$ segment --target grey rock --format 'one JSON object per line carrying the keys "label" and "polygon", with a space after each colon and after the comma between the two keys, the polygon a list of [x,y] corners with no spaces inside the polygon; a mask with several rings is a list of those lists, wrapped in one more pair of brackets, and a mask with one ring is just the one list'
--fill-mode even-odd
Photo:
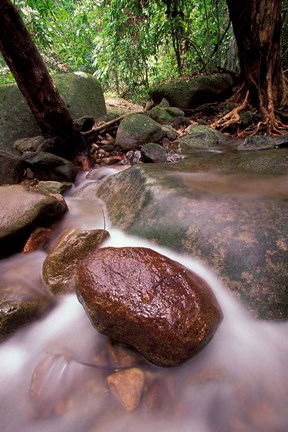
{"label": "grey rock", "polygon": [[[106,108],[102,89],[98,80],[89,74],[76,72],[67,74],[58,74],[53,77],[54,82],[69,110],[73,119],[77,119],[86,116],[91,116],[96,120],[106,115]],[[0,149],[13,151],[13,145],[16,140],[22,138],[33,137],[42,134],[24,98],[18,88],[16,84],[0,85]]]}
{"label": "grey rock", "polygon": [[39,226],[46,226],[59,219],[68,210],[64,200],[59,200],[55,197],[50,195],[38,192],[34,189],[18,185],[0,186],[0,218],[1,222],[0,231],[0,257],[4,257],[22,249],[30,234]]}
{"label": "grey rock", "polygon": [[237,150],[242,151],[246,151],[263,150],[272,149],[276,147],[276,145],[275,141],[272,137],[259,135],[254,135],[256,136],[250,136],[241,141],[239,145],[237,146]]}
{"label": "grey rock", "polygon": [[145,162],[162,163],[166,162],[167,158],[167,152],[161,145],[153,143],[148,143],[141,147],[141,153],[142,161]]}
{"label": "grey rock", "polygon": [[157,243],[189,254],[205,263],[216,272],[230,291],[241,299],[253,315],[259,318],[283,320],[288,318],[287,297],[288,275],[287,221],[288,207],[288,149],[247,152],[212,154],[194,156],[172,164],[162,164],[160,170],[158,164],[143,164],[124,171],[106,180],[99,188],[98,195],[106,203],[111,221],[115,226],[135,235],[152,240]]}
{"label": "grey rock", "polygon": [[230,74],[205,75],[201,75],[190,78],[182,78],[176,81],[175,81],[155,87],[150,91],[150,97],[156,105],[160,103],[163,98],[167,99],[170,105],[170,106],[185,109],[194,108],[206,103],[223,100],[231,94],[234,81]]}
{"label": "grey rock", "polygon": [[9,184],[15,184],[20,182],[24,176],[25,167],[20,157],[8,152],[0,150],[0,164],[1,168],[0,175],[0,185]]}
{"label": "grey rock", "polygon": [[158,142],[162,137],[163,133],[161,128],[159,124],[150,118],[142,114],[130,114],[125,117],[121,122],[118,128],[116,138],[116,143],[123,151],[133,150],[148,142]]}
{"label": "grey rock", "polygon": [[71,162],[65,159],[48,152],[41,152],[34,154],[31,158],[31,155],[27,156],[23,160],[26,167],[31,169],[34,175],[34,178],[45,181],[49,180],[65,182],[74,182],[78,171],[77,167]]}

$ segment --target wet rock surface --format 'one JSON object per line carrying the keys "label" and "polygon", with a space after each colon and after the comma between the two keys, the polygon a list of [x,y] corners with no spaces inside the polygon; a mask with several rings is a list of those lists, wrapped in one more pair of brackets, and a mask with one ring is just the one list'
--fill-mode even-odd
{"label": "wet rock surface", "polygon": [[76,270],[76,266],[79,260],[83,259],[88,253],[100,247],[101,243],[109,237],[109,233],[107,231],[98,229],[89,231],[85,230],[72,229],[67,230],[63,233],[51,252],[49,253],[44,261],[42,275],[44,280],[53,294],[64,294],[74,291]]}
{"label": "wet rock surface", "polygon": [[[49,294],[44,285],[38,280],[38,276],[30,274],[28,279],[28,271],[25,265],[27,258],[19,256],[17,260],[12,263],[8,260],[3,260],[1,264],[0,287],[0,342],[8,338],[19,329],[28,324],[45,315],[54,305],[54,300]],[[34,259],[35,263],[35,269],[37,266],[37,254]],[[14,271],[17,267],[17,272]]]}
{"label": "wet rock surface", "polygon": [[46,226],[59,219],[68,210],[64,200],[59,200],[57,197],[35,191],[35,188],[31,188],[18,185],[0,186],[0,218],[1,222],[0,233],[0,257],[7,256],[13,252],[21,250],[32,231],[39,226]]}
{"label": "wet rock surface", "polygon": [[216,272],[231,292],[240,299],[256,317],[277,320],[287,319],[288,315],[287,301],[288,261],[287,232],[287,191],[288,153],[285,149],[256,152],[246,152],[193,157],[173,164],[157,166],[145,164],[132,168],[107,179],[99,188],[98,196],[106,202],[112,223],[132,234],[137,235],[178,251],[184,251],[201,260]]}
{"label": "wet rock surface", "polygon": [[222,313],[214,295],[206,283],[199,277],[178,263],[152,250],[144,248],[110,248],[106,247],[92,253],[79,263],[77,271],[77,283],[76,290],[79,300],[83,305],[93,325],[101,332],[115,340],[132,346],[140,352],[146,359],[159,366],[177,366],[203,349],[211,339],[222,319]]}

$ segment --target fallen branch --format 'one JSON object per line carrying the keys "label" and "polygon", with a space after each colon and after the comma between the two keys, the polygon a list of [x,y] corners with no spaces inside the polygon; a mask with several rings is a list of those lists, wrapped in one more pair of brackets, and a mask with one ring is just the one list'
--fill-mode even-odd
{"label": "fallen branch", "polygon": [[114,124],[123,119],[127,116],[131,114],[138,114],[142,113],[143,115],[143,110],[142,112],[138,111],[132,111],[128,113],[127,113],[116,118],[107,122],[100,124],[97,126],[93,126],[91,130],[83,132],[81,132],[81,135],[86,137],[93,133],[98,132]]}

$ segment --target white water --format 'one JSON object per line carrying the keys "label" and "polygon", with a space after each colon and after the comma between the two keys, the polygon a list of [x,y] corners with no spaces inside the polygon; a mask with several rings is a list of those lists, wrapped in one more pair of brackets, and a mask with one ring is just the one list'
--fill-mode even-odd
{"label": "white water", "polygon": [[[274,323],[254,320],[207,268],[190,258],[151,244],[144,240],[128,236],[117,230],[108,227],[112,238],[104,245],[119,246],[141,246],[150,247],[183,264],[203,277],[212,288],[224,312],[224,320],[210,344],[198,355],[178,368],[162,369],[146,364],[144,367],[148,381],[155,380],[161,390],[159,394],[160,404],[153,412],[147,408],[144,394],[142,404],[132,413],[127,413],[115,399],[103,387],[107,375],[111,372],[83,365],[90,362],[92,358],[108,341],[92,327],[81,306],[72,294],[61,301],[46,318],[18,332],[0,347],[0,432],[53,432],[104,432],[140,431],[187,432],[284,432],[288,431],[288,341],[287,337],[288,323]],[[104,220],[102,203],[84,195],[80,198],[67,198],[70,211],[61,226],[79,226],[84,229],[103,228]],[[7,271],[12,279],[20,276],[29,282],[33,279],[33,288],[44,289],[39,279],[44,253],[38,252],[23,256],[19,255],[0,262],[0,274]],[[42,362],[40,378],[36,382],[37,399],[31,398],[31,382],[35,369]]]}

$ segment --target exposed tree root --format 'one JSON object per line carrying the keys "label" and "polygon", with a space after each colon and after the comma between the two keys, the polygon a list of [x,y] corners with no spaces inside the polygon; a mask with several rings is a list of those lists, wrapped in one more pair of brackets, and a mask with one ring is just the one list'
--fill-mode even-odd
{"label": "exposed tree root", "polygon": [[[242,130],[238,130],[237,137],[243,137],[249,135],[253,135],[260,134],[276,136],[282,135],[283,133],[287,133],[288,127],[288,119],[278,114],[281,112],[275,110],[275,106],[274,102],[271,70],[269,70],[267,74],[267,92],[265,93],[250,76],[250,87],[254,87],[256,89],[258,102],[258,108],[257,110],[260,115],[261,120],[257,124],[253,123],[246,128]],[[239,125],[239,129],[240,129],[241,122],[240,113],[250,106],[251,110],[251,99],[249,90],[247,89],[245,97],[242,103],[233,109],[224,116],[211,124],[211,127],[216,128],[222,131],[233,125]],[[245,89],[245,83],[243,83],[236,93],[232,97],[230,100],[237,101]]]}
{"label": "exposed tree root", "polygon": [[225,129],[231,125],[236,123],[240,124],[241,123],[240,116],[241,111],[242,111],[247,107],[249,98],[249,91],[247,91],[244,100],[241,105],[238,106],[233,109],[224,116],[212,124],[211,123],[211,127],[216,128],[220,128],[220,132],[221,131]]}

